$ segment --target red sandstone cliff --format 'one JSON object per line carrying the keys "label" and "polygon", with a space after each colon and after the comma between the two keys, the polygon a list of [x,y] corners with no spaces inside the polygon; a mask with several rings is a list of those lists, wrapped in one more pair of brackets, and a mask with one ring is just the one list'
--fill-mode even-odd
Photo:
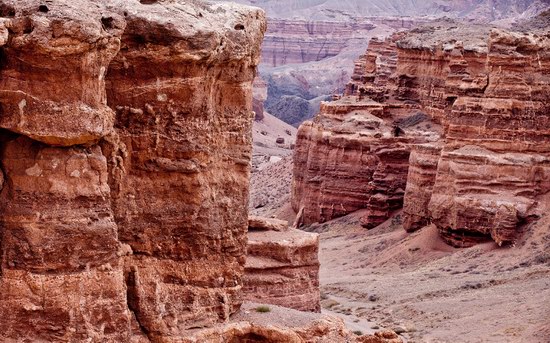
{"label": "red sandstone cliff", "polygon": [[[415,230],[430,222],[436,224],[445,240],[454,246],[465,246],[490,238],[500,244],[513,242],[524,224],[541,216],[540,198],[550,190],[548,134],[546,127],[550,89],[548,74],[550,59],[550,43],[546,35],[507,32],[476,25],[465,26],[451,22],[444,22],[439,25],[420,28],[403,35],[396,35],[384,42],[374,40],[366,55],[356,64],[355,73],[344,97],[336,102],[324,104],[320,113],[313,122],[305,123],[300,129],[296,151],[292,201],[294,209],[302,212],[304,223],[329,220],[361,208],[367,208],[366,227],[375,226],[386,218],[391,210],[401,207],[404,195],[404,223],[407,230]],[[388,154],[390,164],[375,153],[381,148]],[[443,133],[439,143],[416,146],[421,142],[437,141],[438,133]],[[443,124],[444,132],[440,131],[435,123]],[[434,123],[425,122],[429,117]]]}
{"label": "red sandstone cliff", "polygon": [[[343,321],[316,313],[306,313],[273,306],[274,317],[254,312],[254,304],[243,302],[247,240],[252,117],[252,84],[260,57],[259,46],[266,26],[263,11],[238,5],[179,1],[21,1],[0,1],[0,342],[244,342],[257,339],[274,342],[356,342],[356,337],[344,328]],[[285,287],[269,289],[276,299],[293,292],[292,301],[301,300],[303,309],[318,310],[317,237],[288,230],[298,238],[291,243],[251,240],[251,253],[284,261],[275,271],[283,277],[300,276],[300,281]],[[391,341],[380,335],[371,339],[382,343]]]}
{"label": "red sandstone cliff", "polygon": [[30,1],[0,1],[1,16],[0,87],[1,165],[5,180],[0,196],[1,240],[0,307],[0,341],[125,342],[142,337],[157,342],[177,341],[188,329],[209,326],[225,321],[240,308],[246,246],[249,164],[251,156],[251,85],[259,58],[259,48],[266,25],[262,10],[235,5],[145,1],[42,2]]}

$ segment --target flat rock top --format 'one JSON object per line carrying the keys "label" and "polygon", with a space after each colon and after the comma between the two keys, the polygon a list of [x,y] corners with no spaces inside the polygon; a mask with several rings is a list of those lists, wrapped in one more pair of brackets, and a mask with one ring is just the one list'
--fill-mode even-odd
{"label": "flat rock top", "polygon": [[256,303],[244,302],[239,313],[232,317],[232,321],[246,321],[258,325],[262,325],[292,328],[298,328],[306,326],[314,322],[328,317],[318,313],[307,312],[303,312],[291,309],[273,305],[267,305],[270,311],[265,313],[261,313],[256,310],[259,306],[266,307]]}
{"label": "flat rock top", "polygon": [[286,231],[252,231],[248,233],[249,243],[270,243],[282,245],[303,245],[316,244],[318,239],[318,234],[310,233],[296,229],[290,229]]}
{"label": "flat rock top", "polygon": [[468,51],[473,51],[481,53],[487,52],[488,48],[487,43],[487,38],[492,27],[487,25],[460,22],[452,20],[440,20],[414,29],[406,33],[397,43],[398,47],[412,49],[427,49],[432,50],[441,45],[444,50],[453,48],[456,44],[460,44]]}
{"label": "flat rock top", "polygon": [[504,39],[514,39],[516,44],[540,44],[544,39],[539,35],[544,35],[548,36],[550,32],[550,14],[549,10],[530,20],[514,26],[509,30],[504,30],[496,26],[488,24],[478,24],[469,22],[444,19],[418,27],[407,32],[398,40],[397,44],[399,48],[412,49],[421,49],[434,50],[439,47],[445,51],[449,51],[457,47],[461,47],[466,51],[470,51],[480,53],[487,53],[489,48],[488,42],[490,37],[494,40],[497,36],[508,37]]}
{"label": "flat rock top", "polygon": [[265,16],[263,10],[248,6],[230,3],[211,4],[203,1],[165,0],[59,0],[45,2],[38,0],[3,0],[1,14],[15,39],[13,44],[21,46],[32,44],[47,50],[47,54],[62,50],[64,54],[74,53],[74,49],[87,49],[87,44],[94,44],[105,38],[121,35],[127,27],[132,35],[138,35],[147,43],[170,46],[172,51],[186,52],[186,57],[197,59],[214,56],[224,59],[236,60],[248,56],[255,45],[249,42],[260,40],[265,29]]}

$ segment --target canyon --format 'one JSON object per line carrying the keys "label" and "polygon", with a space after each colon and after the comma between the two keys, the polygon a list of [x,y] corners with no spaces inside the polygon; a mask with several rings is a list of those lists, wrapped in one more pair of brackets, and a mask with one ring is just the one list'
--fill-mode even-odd
{"label": "canyon", "polygon": [[[0,1],[0,169],[0,341],[5,342],[247,342],[252,341],[291,342],[356,341],[340,319],[319,314],[317,236],[285,227],[282,234],[296,237],[291,243],[276,237],[276,230],[260,237],[248,232],[249,180],[252,156],[253,105],[252,84],[260,58],[260,46],[267,24],[262,10],[241,5],[178,1],[10,1]],[[265,305],[244,300],[260,300],[265,287],[271,288],[273,299],[284,299],[290,291],[297,295],[292,300],[302,299],[302,312],[272,306],[273,314],[263,314],[255,309]],[[272,265],[262,263],[269,258],[279,276],[287,279],[301,274],[301,283],[282,285],[275,279],[274,286],[262,284],[261,275],[269,275]],[[251,286],[262,293],[243,292]],[[386,342],[380,335],[375,342]],[[255,266],[254,257],[263,262]]]}
{"label": "canyon", "polygon": [[354,72],[343,93],[322,104],[318,115],[301,125],[298,131],[293,161],[283,159],[252,175],[252,195],[263,194],[285,199],[251,211],[296,223],[302,230],[319,234],[320,287],[322,312],[341,317],[350,329],[364,332],[386,328],[394,330],[407,342],[547,342],[550,337],[548,302],[550,298],[549,220],[548,133],[546,122],[550,92],[548,11],[539,16],[514,25],[506,30],[492,25],[468,23],[448,19],[431,22],[409,31],[371,40],[368,50],[354,63]]}
{"label": "canyon", "polygon": [[292,125],[297,127],[305,120],[312,118],[319,110],[320,102],[329,99],[331,95],[341,93],[352,74],[353,62],[365,51],[371,38],[385,38],[397,31],[410,29],[420,24],[444,17],[465,19],[474,22],[489,22],[506,27],[518,20],[534,17],[550,5],[547,0],[507,1],[467,1],[455,0],[419,1],[405,0],[351,1],[311,1],[289,0],[281,1],[261,0],[238,0],[237,2],[260,7],[267,11],[268,18],[268,28],[262,50],[262,60],[259,70],[268,85],[269,92],[266,103],[267,110],[273,115]]}
{"label": "canyon", "polygon": [[[342,36],[327,46],[315,37],[297,59],[300,38],[283,50],[270,35],[264,10],[240,4],[176,0],[51,0],[0,0],[0,342],[198,342],[329,342],[396,343],[419,340],[476,340],[545,342],[550,336],[546,300],[550,294],[549,218],[550,156],[548,141],[550,42],[546,14],[504,30],[483,24],[445,20],[377,18],[369,5],[360,15],[365,24],[335,22],[347,15],[324,9],[315,26],[300,18],[321,3],[312,2],[304,13],[295,2],[280,2],[293,8],[296,17],[281,19],[275,28],[292,40],[296,31]],[[355,62],[341,94],[307,99],[319,104],[320,113],[296,129],[271,115],[268,101],[273,76],[258,78],[257,67],[266,56],[275,69],[292,60],[318,68],[318,62],[329,64],[347,54],[343,39],[355,43],[369,39],[369,50]],[[430,2],[405,8],[464,16],[486,13],[488,1],[473,9],[468,2]],[[503,1],[492,8],[490,19],[506,19],[504,13],[538,13],[544,1],[513,3]],[[372,33],[384,25],[390,28],[383,37],[371,39]],[[271,54],[259,53],[265,33]],[[388,33],[413,26],[417,21],[426,24],[406,32]],[[346,76],[336,67],[338,83]]]}
{"label": "canyon", "polygon": [[394,332],[384,331],[361,336],[347,330],[342,320],[320,313],[318,235],[302,232],[269,218],[248,217],[249,179],[252,165],[254,116],[262,114],[253,100],[253,87],[266,21],[263,10],[242,5],[179,1],[1,1],[0,4],[0,342],[253,342],[402,342]]}
{"label": "canyon", "polygon": [[293,211],[302,213],[304,224],[327,221],[365,208],[364,227],[374,228],[388,219],[394,211],[402,207],[406,230],[413,231],[429,223],[436,224],[443,238],[451,245],[465,247],[490,238],[499,244],[513,244],[524,225],[544,215],[542,198],[549,192],[549,149],[545,142],[548,136],[545,121],[547,116],[550,85],[548,77],[550,42],[544,33],[524,33],[494,29],[485,26],[443,21],[395,35],[383,41],[373,40],[367,54],[356,64],[355,73],[342,99],[322,104],[320,114],[300,127],[296,146],[292,200]]}

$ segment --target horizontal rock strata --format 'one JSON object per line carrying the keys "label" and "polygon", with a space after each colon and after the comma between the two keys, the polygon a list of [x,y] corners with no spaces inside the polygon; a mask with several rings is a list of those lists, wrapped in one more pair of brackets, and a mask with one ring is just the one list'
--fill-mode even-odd
{"label": "horizontal rock strata", "polygon": [[[547,120],[550,84],[548,73],[550,58],[550,43],[543,31],[537,34],[508,32],[477,25],[466,26],[453,22],[444,21],[435,26],[427,26],[393,36],[385,41],[373,40],[368,52],[356,64],[355,72],[343,98],[334,102],[324,104],[317,118],[301,126],[296,149],[293,191],[293,206],[296,211],[302,211],[304,224],[328,220],[366,207],[365,227],[374,227],[387,217],[390,211],[401,206],[404,194],[404,225],[406,230],[413,231],[433,222],[448,243],[455,246],[468,246],[491,238],[500,245],[514,242],[524,223],[534,220],[541,214],[540,199],[549,189],[548,176],[549,158]],[[391,152],[389,162],[371,156],[379,148]],[[395,151],[403,151],[403,159],[396,158]]]}
{"label": "horizontal rock strata", "polygon": [[245,270],[243,290],[245,299],[257,302],[277,305],[304,311],[320,312],[319,269],[318,253],[319,247],[319,238],[317,234],[309,233],[286,227],[282,230],[280,221],[252,217],[249,224],[247,258]]}
{"label": "horizontal rock strata", "polygon": [[210,5],[180,1],[3,1],[0,5],[0,156],[1,176],[0,211],[0,342],[46,341],[51,342],[128,342],[132,341],[175,342],[186,330],[223,323],[241,307],[246,245],[249,163],[251,159],[252,85],[266,22],[262,10],[231,4]]}
{"label": "horizontal rock strata", "polygon": [[246,301],[243,305],[243,311],[233,317],[229,324],[208,329],[192,331],[178,341],[184,343],[196,343],[209,342],[213,343],[232,342],[262,342],[285,343],[299,343],[303,342],[320,343],[337,342],[356,343],[403,343],[402,339],[392,331],[385,331],[377,332],[373,335],[357,335],[346,330],[343,322],[338,318],[317,313],[301,312],[277,306],[268,306]]}

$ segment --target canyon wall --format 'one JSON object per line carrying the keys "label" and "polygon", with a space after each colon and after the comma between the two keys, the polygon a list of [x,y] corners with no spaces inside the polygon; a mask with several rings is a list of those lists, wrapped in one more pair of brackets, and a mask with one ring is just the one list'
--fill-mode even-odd
{"label": "canyon wall", "polygon": [[1,243],[0,304],[0,340],[4,342],[39,341],[85,342],[176,341],[189,330],[227,321],[240,307],[246,247],[249,165],[251,157],[252,85],[266,22],[262,10],[229,4],[207,5],[202,3],[127,1],[63,1],[43,2],[33,1],[1,1],[0,42],[0,138],[3,187],[0,196]]}
{"label": "canyon wall", "polygon": [[[450,21],[443,22],[415,29],[405,34],[398,34],[383,42],[374,39],[368,52],[356,64],[355,72],[343,98],[335,102],[324,104],[318,117],[301,127],[296,151],[293,190],[293,206],[296,211],[303,211],[304,223],[328,220],[365,207],[374,215],[365,217],[365,226],[373,227],[387,217],[389,210],[401,207],[404,198],[404,225],[407,230],[416,230],[429,223],[435,224],[446,241],[453,246],[468,246],[490,238],[501,245],[514,242],[523,225],[541,216],[540,198],[550,190],[548,134],[546,123],[549,111],[550,81],[548,75],[550,48],[547,33],[518,33],[499,30],[480,25],[464,25]],[[378,129],[378,136],[356,149],[357,136],[366,136],[363,127],[349,124],[361,107],[373,120],[392,127],[394,139],[383,143],[388,133],[371,124],[369,130]],[[397,167],[378,158],[368,161],[366,151],[376,151],[382,142],[386,151],[400,149],[407,155]],[[387,172],[382,178],[386,187],[376,187],[375,175],[367,171],[379,168]],[[399,186],[399,192],[387,185]],[[417,140],[405,139],[417,135]],[[387,209],[380,207],[385,201]],[[406,183],[406,192],[401,192]]]}
{"label": "canyon wall", "polygon": [[311,121],[305,122],[299,129],[294,159],[294,175],[292,189],[292,205],[295,211],[300,213],[302,224],[324,222],[364,208],[368,209],[363,219],[364,226],[371,228],[385,221],[392,212],[402,207],[407,178],[409,157],[412,145],[436,141],[440,138],[441,129],[437,123],[432,123],[428,116],[422,113],[418,103],[398,101],[390,84],[397,86],[398,81],[392,77],[397,67],[397,46],[396,41],[400,34],[396,35],[383,41],[377,39],[373,40],[369,53],[361,57],[356,64],[354,73],[343,97],[322,104],[320,113]]}
{"label": "canyon wall", "polygon": [[294,20],[270,18],[268,28],[262,48],[262,63],[266,66],[275,67],[288,64],[304,63],[336,56],[349,46],[366,44],[369,34],[376,26],[369,21],[332,22],[328,21],[313,22],[304,20]]}

